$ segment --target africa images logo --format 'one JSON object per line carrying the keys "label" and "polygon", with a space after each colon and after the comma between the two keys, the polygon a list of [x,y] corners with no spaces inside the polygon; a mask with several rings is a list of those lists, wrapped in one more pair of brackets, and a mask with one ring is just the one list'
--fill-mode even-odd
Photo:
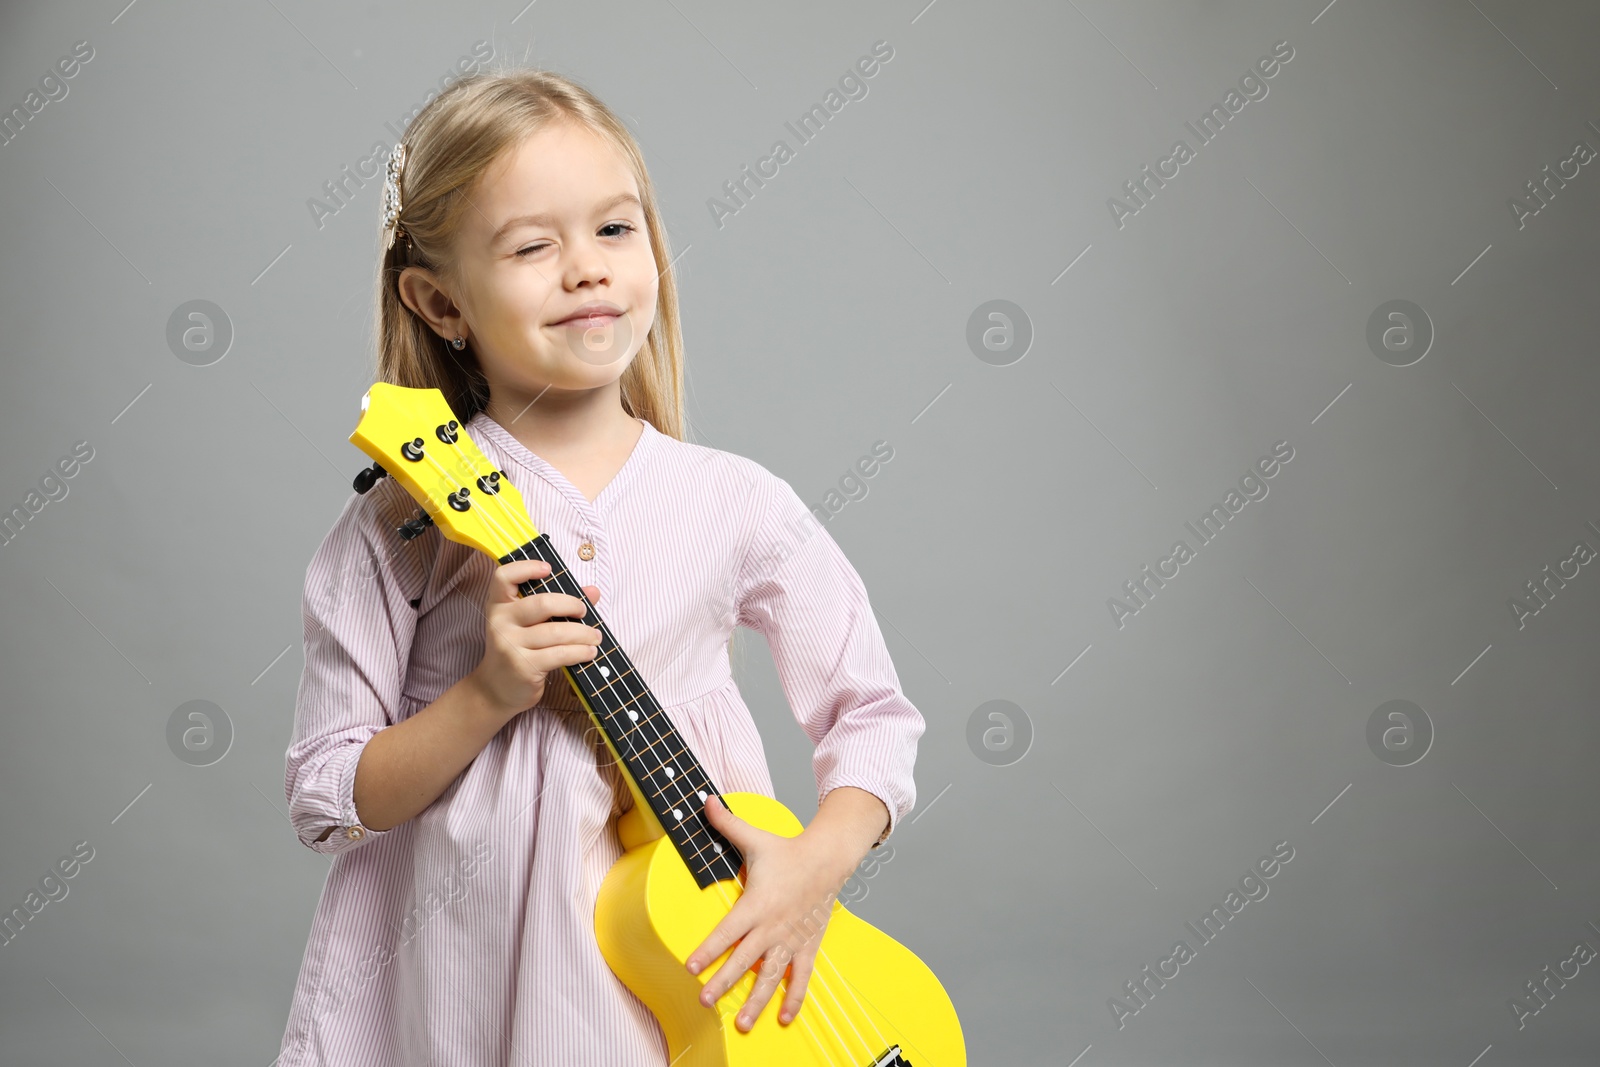
{"label": "africa images logo", "polygon": [[[1296,53],[1286,40],[1279,40],[1270,54],[1261,56],[1238,80],[1238,90],[1229,87],[1220,104],[1215,104],[1198,119],[1198,128],[1192,121],[1184,123],[1200,147],[1208,144],[1220,134],[1230,120],[1241,112],[1249,102],[1264,100],[1270,91],[1267,81],[1276,76]],[[1111,217],[1119,230],[1124,228],[1126,218],[1138,214],[1165,184],[1179,175],[1182,167],[1197,158],[1196,150],[1181,138],[1174,142],[1170,154],[1156,161],[1154,173],[1148,164],[1141,168],[1140,176],[1124,183],[1122,188],[1128,202],[1113,196],[1106,201]]]}
{"label": "africa images logo", "polygon": [[1221,499],[1195,520],[1185,522],[1184,527],[1197,539],[1198,547],[1191,547],[1185,538],[1175,541],[1169,554],[1156,560],[1153,571],[1150,564],[1143,565],[1138,576],[1122,583],[1127,601],[1114,596],[1107,598],[1106,605],[1113,622],[1119,630],[1125,628],[1127,619],[1138,615],[1170,581],[1181,573],[1181,569],[1197,558],[1200,547],[1210,544],[1249,503],[1263,501],[1270,492],[1269,479],[1274,478],[1297,453],[1285,439],[1276,442],[1271,453],[1261,457],[1238,479],[1237,488],[1230,487]]}

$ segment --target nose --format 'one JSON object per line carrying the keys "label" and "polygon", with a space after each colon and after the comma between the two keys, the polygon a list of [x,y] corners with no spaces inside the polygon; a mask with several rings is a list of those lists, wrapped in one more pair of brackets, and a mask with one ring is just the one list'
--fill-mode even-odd
{"label": "nose", "polygon": [[592,286],[611,279],[611,272],[604,251],[593,238],[574,243],[567,271],[566,284],[568,289],[574,289],[584,284]]}

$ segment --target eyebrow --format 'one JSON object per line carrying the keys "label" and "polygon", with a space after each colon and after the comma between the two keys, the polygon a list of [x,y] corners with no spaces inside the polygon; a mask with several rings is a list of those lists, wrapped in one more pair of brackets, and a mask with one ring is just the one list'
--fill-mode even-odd
{"label": "eyebrow", "polygon": [[[497,228],[489,240],[491,244],[497,243],[514,227],[521,225],[550,225],[554,221],[551,213],[535,213],[516,216],[506,221]],[[603,214],[622,204],[631,203],[642,210],[643,206],[637,195],[627,192],[623,192],[595,206],[595,214]]]}

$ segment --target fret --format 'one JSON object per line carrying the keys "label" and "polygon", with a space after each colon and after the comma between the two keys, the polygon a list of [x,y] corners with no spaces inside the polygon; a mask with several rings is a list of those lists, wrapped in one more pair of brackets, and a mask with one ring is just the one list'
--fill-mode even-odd
{"label": "fret", "polygon": [[639,720],[634,720],[628,706],[638,702],[643,694],[632,698],[624,704],[620,710],[629,717],[630,723],[626,733],[630,733],[639,728],[654,717],[653,713],[646,712],[642,714]]}
{"label": "fret", "polygon": [[[657,740],[649,741],[644,745],[641,755],[650,755],[658,758],[658,765],[664,766],[667,761],[683,753],[686,749],[680,749],[665,756],[661,756],[653,751],[657,744],[678,739],[675,731],[668,736],[661,736],[659,727]],[[633,723],[628,730],[623,732],[622,736],[626,737],[630,734],[641,731],[641,726]],[[691,753],[690,760],[694,759]]]}
{"label": "fret", "polygon": [[[739,851],[704,819],[701,796],[718,796],[717,789],[591,603],[583,618],[553,617],[552,621],[575,621],[598,628],[601,638],[595,658],[564,669],[594,713],[594,718],[620,756],[623,766],[701,888],[737,877],[743,859]],[[545,534],[497,558],[502,565],[517,559],[541,559],[551,566],[550,576],[518,584],[523,596],[557,591],[587,601],[581,589]]]}

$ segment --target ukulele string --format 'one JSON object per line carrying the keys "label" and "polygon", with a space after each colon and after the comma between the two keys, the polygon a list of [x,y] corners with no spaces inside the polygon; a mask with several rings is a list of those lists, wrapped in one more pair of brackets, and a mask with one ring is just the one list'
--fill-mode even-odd
{"label": "ukulele string", "polygon": [[[826,1003],[819,996],[816,1000],[815,1010],[833,1032],[840,1046],[843,1047],[847,1056],[851,1054],[849,1044],[830,1018]],[[805,1034],[815,1046],[824,1061],[829,1059],[827,1051],[821,1039],[803,1016],[797,1016],[804,1027]],[[730,911],[733,902],[723,882],[719,879],[714,884],[723,903]],[[828,987],[826,976],[814,972],[814,976],[817,980],[820,987],[838,1003],[837,998]],[[539,550],[535,538],[525,542],[534,546],[534,550],[538,557],[552,567],[552,577],[554,577],[554,561],[544,559],[543,552]],[[508,521],[513,514],[503,500],[496,496],[496,504],[503,508]],[[659,741],[665,740],[665,736],[657,728],[655,741],[651,741],[647,747],[653,747]],[[485,514],[485,519],[499,529],[498,525]],[[647,721],[656,717],[653,711],[646,717]],[[608,659],[611,653],[607,652],[602,655]],[[680,800],[686,802],[687,798],[680,795]],[[864,1047],[867,1047],[870,1056],[870,1047],[863,1042]],[[696,817],[703,818],[699,813],[695,813]],[[506,536],[504,531],[500,531],[502,536]],[[523,550],[519,546],[518,553]],[[686,787],[680,786],[680,791]],[[851,1030],[856,1029],[851,1025]],[[704,852],[703,848],[698,851]]]}
{"label": "ukulele string", "polygon": [[[510,555],[528,559],[524,546],[532,545],[536,556],[552,568],[552,575],[548,578],[539,580],[539,584],[544,584],[555,577],[555,561],[545,559],[537,544],[537,534],[534,538],[518,541],[518,547]],[[814,1008],[832,1032],[847,1056],[851,1055],[848,1043],[830,1018],[826,1003],[818,997]],[[827,1061],[829,1057],[821,1039],[802,1015],[797,1015],[797,1019],[802,1023],[806,1035],[817,1049],[823,1060]],[[513,527],[517,525],[514,518],[515,514],[498,494],[493,494],[495,504],[502,509],[502,514]],[[723,903],[730,911],[733,903],[722,880],[717,880],[714,884]],[[482,514],[486,523],[492,526],[501,537],[509,541],[514,540],[485,510]],[[834,996],[825,976],[819,973],[820,969],[814,970],[814,977],[822,989],[838,1004],[838,998]],[[650,742],[647,748],[653,748],[656,743],[666,738],[657,728],[656,740]],[[437,461],[432,461],[430,455],[430,462],[443,473],[447,473]],[[680,802],[687,802],[687,797],[681,793],[685,786],[680,785]],[[654,719],[657,713],[651,712],[646,716],[646,720]],[[602,658],[610,659],[610,652],[602,652]],[[694,816],[703,820],[703,813],[693,812]],[[864,1046],[871,1055],[870,1046],[863,1042]],[[853,1032],[855,1028],[851,1023],[850,1027]]]}
{"label": "ukulele string", "polygon": [[[839,1014],[844,1017],[846,1024],[870,1057],[873,1053],[873,1047],[850,1020],[848,1012],[824,969],[831,968],[839,981],[843,982],[856,1006],[858,1012],[876,1033],[880,1041],[879,1048],[887,1048],[889,1043],[855,995],[848,982],[833,964],[831,959],[819,947],[819,957],[813,970],[813,978],[822,994],[832,1000]],[[834,1023],[826,1001],[819,995],[815,1000],[815,1010],[833,1033],[835,1038],[848,1056],[853,1056],[849,1042]],[[659,713],[652,711],[645,716],[645,722],[650,722],[652,730],[648,731],[640,730],[647,738],[646,750],[653,749],[659,743],[667,739],[653,721]],[[679,803],[687,803],[686,791],[691,788],[686,775],[680,779],[677,775],[669,778],[669,782],[677,788]],[[806,1024],[806,1034],[825,1060],[829,1058],[820,1037]],[[731,910],[733,902],[723,882],[719,879],[715,884],[720,897],[726,907]],[[554,578],[555,561],[546,559],[535,537],[530,543],[539,557],[552,567],[552,578]],[[510,515],[510,510],[502,498],[496,497],[496,503]],[[601,657],[609,662],[613,652],[602,650]],[[703,820],[703,812],[690,811],[692,815]],[[579,670],[587,670],[590,664],[579,665]],[[654,732],[655,740],[648,740],[648,734]],[[656,795],[661,797],[666,790],[657,790]],[[629,672],[617,671],[618,680],[624,674]],[[696,856],[705,851],[703,847],[697,850]],[[609,688],[610,682],[604,687],[596,687],[597,691],[602,688]],[[643,727],[644,723],[638,722],[637,727]],[[544,579],[541,584],[550,580]]]}
{"label": "ukulele string", "polygon": [[[609,687],[624,674],[631,673],[631,664],[629,664],[630,671],[622,671],[610,661],[613,651],[600,649],[598,659],[605,662],[603,664],[593,661],[581,664],[573,665],[574,669],[585,671],[595,666],[604,665],[610,674],[615,674],[616,678],[602,686],[595,686],[597,692]],[[523,551],[527,545],[532,545],[534,551],[539,559],[547,563],[552,569],[552,574],[546,578],[538,580],[537,584],[547,584],[556,578],[554,560],[545,559],[543,551],[538,547],[537,535],[533,538],[519,543],[520,547],[512,555],[522,554],[522,558],[528,558]],[[688,792],[695,789],[686,779],[690,776],[685,775],[681,781],[678,775],[674,774],[669,777],[670,784],[674,786],[678,794],[676,803],[688,803]],[[501,496],[493,494],[494,503],[501,508],[508,521],[515,527],[516,523],[512,518],[514,514]],[[653,749],[658,743],[667,739],[665,735],[657,727],[654,740],[647,740],[645,750]],[[636,721],[628,732],[632,733],[634,729],[641,729],[645,723],[656,718],[657,712],[651,711],[644,716],[644,722]],[[508,541],[515,540],[485,513],[485,520],[489,523]],[[704,785],[713,787],[711,792],[715,792],[713,784],[708,781]],[[619,654],[621,650],[619,645],[614,651]],[[681,754],[682,753],[672,753],[668,758]],[[630,712],[630,719],[634,719],[634,714]],[[656,794],[661,795],[666,791],[662,790]],[[698,814],[691,809],[690,815]],[[720,855],[720,845],[717,845],[718,852]],[[592,624],[598,629],[598,624]],[[619,706],[618,711],[624,710]],[[703,848],[698,852],[704,852]],[[440,465],[435,463],[436,468]],[[523,516],[525,521],[527,516]]]}
{"label": "ukulele string", "polygon": [[[514,557],[529,559],[525,551],[527,546],[531,545],[537,557],[551,567],[552,571],[551,575],[533,584],[546,585],[559,576],[555,573],[555,561],[544,557],[544,553],[537,544],[538,533],[532,538],[520,539],[520,535],[514,536],[498,524],[486,511],[481,513],[486,523],[494,528],[497,533],[506,541],[514,542],[519,546],[510,554]],[[511,510],[503,498],[498,494],[485,494],[492,497],[495,505],[502,509],[502,513],[513,528],[518,525],[517,518],[520,517],[524,525],[529,525],[528,518],[525,514],[519,516]],[[688,803],[688,798],[685,790],[692,788],[686,781],[680,782],[677,775],[673,775],[669,779],[677,788],[679,794],[676,803]],[[604,664],[608,673],[616,674],[618,680],[624,673],[631,673],[631,671],[620,671],[614,668],[609,661],[612,653],[602,649],[599,658],[608,662]],[[449,472],[429,454],[425,453],[425,458],[449,480]],[[652,749],[660,742],[667,739],[657,728],[655,740],[651,740],[644,746],[646,750]],[[595,661],[589,661],[591,663],[574,665],[575,669],[582,671],[587,670],[596,665]],[[616,679],[603,686],[595,685],[596,692],[609,687]],[[650,712],[645,717],[646,721],[655,719],[657,712]],[[636,723],[634,727],[629,728],[630,733],[643,723]],[[714,786],[708,781],[703,783],[714,791]],[[629,712],[631,718],[635,718],[635,713]],[[615,650],[620,654],[620,645]],[[600,701],[603,709],[604,709],[604,702]],[[703,847],[697,851],[704,852]],[[720,855],[720,844],[717,848]],[[691,810],[690,814],[698,814]],[[598,624],[594,624],[598,630]],[[702,789],[700,793],[706,793]],[[659,791],[656,795],[662,795]],[[683,777],[687,779],[687,774]],[[683,817],[679,817],[681,822]]]}
{"label": "ukulele string", "polygon": [[[502,528],[488,513],[486,509],[479,512],[487,525],[492,526],[503,540],[514,543],[518,546],[509,553],[509,557],[532,561],[525,550],[531,545],[537,558],[550,566],[552,573],[545,578],[536,580],[533,584],[546,586],[557,577],[554,560],[546,559],[537,542],[539,535],[536,530],[532,538],[522,538],[520,533],[514,533]],[[514,531],[518,524],[518,518],[531,529],[531,522],[525,514],[519,516],[509,508],[503,497],[497,493],[485,495],[492,497],[495,505],[502,509],[503,514]],[[425,453],[430,463],[448,479],[450,473],[429,454]],[[588,664],[572,665],[579,670],[586,670],[595,663],[592,661]],[[609,658],[610,653],[601,651],[600,658]],[[646,748],[653,748],[656,742],[652,741]],[[658,732],[657,740],[665,740]],[[594,686],[598,690],[606,687]],[[607,671],[612,670],[607,664]],[[653,714],[646,718],[654,718]],[[592,624],[598,629],[598,624]],[[680,800],[687,800],[680,796]],[[459,444],[455,447],[459,450]]]}
{"label": "ukulele string", "polygon": [[[850,1012],[844,1005],[823,970],[824,964],[832,968],[839,982],[843,984],[856,1006],[857,1012],[878,1037],[880,1049],[887,1049],[891,1044],[878,1027],[850,985],[819,944],[812,972],[812,983],[833,1001],[838,1013],[863,1048],[868,1059],[875,1055],[873,1044],[864,1037],[851,1019]],[[815,1011],[827,1025],[850,1063],[857,1062],[849,1041],[840,1032],[830,1015],[827,1003],[818,995],[810,999]],[[825,1061],[830,1060],[821,1040],[807,1023],[806,1031]],[[729,898],[723,883],[718,881],[716,887],[725,904]],[[788,980],[780,979],[781,990],[786,994],[789,984]],[[805,1023],[803,1010],[795,1015],[795,1020]]]}
{"label": "ukulele string", "polygon": [[[813,969],[813,976],[821,991],[833,1000],[840,1014],[844,1015],[847,1025],[867,1050],[867,1055],[872,1055],[871,1046],[861,1035],[852,1022],[823,970],[823,964],[832,967],[831,960],[821,950],[819,945],[818,956],[818,964]],[[818,996],[815,1006],[817,1012],[833,1033],[835,1038],[844,1049],[847,1056],[851,1055],[849,1043],[830,1018],[826,1003]],[[523,544],[532,544],[537,555],[552,568],[551,578],[555,577],[554,572],[554,561],[544,559],[543,553],[539,551],[537,544],[537,534],[526,542],[520,542],[511,555],[527,559]],[[797,1015],[797,1019],[802,1022],[807,1036],[816,1047],[824,1060],[829,1058],[820,1038],[802,1016]],[[503,514],[512,525],[517,525],[513,519],[514,514],[506,503],[504,499],[497,494],[491,494],[496,505],[501,508]],[[731,910],[733,902],[722,880],[717,880],[714,884],[724,904]],[[508,540],[513,540],[485,510],[482,514],[486,522],[495,528],[500,535]],[[857,1008],[876,1032],[877,1028],[866,1013],[864,1008],[857,999]],[[649,743],[648,747],[653,748],[656,743],[666,738],[656,729],[656,740]],[[681,791],[687,787],[679,784],[680,801],[686,802],[687,798]],[[447,473],[437,461],[432,461],[434,466],[442,473]],[[602,651],[602,658],[609,659],[611,653]],[[840,979],[848,988],[849,983],[839,974]],[[653,712],[646,716],[647,720],[656,717]],[[541,579],[539,584],[545,584],[549,579]],[[696,812],[695,816],[703,819],[703,814]],[[879,1030],[878,1035],[881,1040],[886,1040]],[[837,967],[833,967],[836,975],[838,975]],[[673,784],[678,785],[674,777]],[[852,999],[855,999],[852,990]]]}
{"label": "ukulele string", "polygon": [[[868,1056],[872,1055],[872,1046],[861,1034],[850,1020],[848,1013],[823,972],[822,963],[826,962],[849,990],[849,984],[819,946],[812,978],[834,1002],[849,1028],[867,1051]],[[509,554],[515,558],[528,559],[525,549],[527,545],[533,545],[536,555],[552,569],[552,574],[546,578],[538,580],[538,584],[545,584],[555,577],[555,561],[545,559],[536,545],[538,534],[525,541],[519,541],[497,523],[486,511],[479,512],[488,524],[494,527],[499,534],[508,541],[517,541],[518,546]],[[839,1031],[831,1019],[825,1003],[818,997],[815,1004],[816,1011],[834,1034],[847,1056],[851,1055],[849,1043]],[[495,505],[499,507],[510,525],[514,528],[518,525],[514,517],[516,513],[511,510],[503,497],[496,493],[487,495],[491,496]],[[803,1023],[807,1035],[826,1061],[828,1057],[820,1038],[805,1021],[803,1016],[797,1012],[795,1019]],[[866,1012],[865,1008],[850,989],[851,999],[855,1001],[858,1011],[877,1034],[884,1047],[888,1047],[887,1040]],[[734,903],[721,879],[713,882],[722,901],[730,911]],[[432,453],[425,451],[424,455],[435,468],[448,480],[449,473],[444,466],[432,458]],[[676,775],[668,780],[679,789],[679,802],[687,803],[687,796],[683,791],[687,788],[687,784],[678,784]],[[665,736],[657,728],[655,740],[648,743],[647,748],[653,748],[657,742],[665,740]],[[691,816],[699,819],[704,823],[703,811],[691,811]],[[602,649],[599,657],[609,661],[611,653]],[[656,712],[650,712],[644,716],[645,722],[656,718]],[[579,670],[587,670],[592,664],[592,660],[590,664],[579,665]],[[643,722],[635,724],[635,728],[642,727]],[[695,855],[705,850],[701,847]],[[713,785],[708,780],[707,785]],[[454,446],[459,450],[459,445]]]}

